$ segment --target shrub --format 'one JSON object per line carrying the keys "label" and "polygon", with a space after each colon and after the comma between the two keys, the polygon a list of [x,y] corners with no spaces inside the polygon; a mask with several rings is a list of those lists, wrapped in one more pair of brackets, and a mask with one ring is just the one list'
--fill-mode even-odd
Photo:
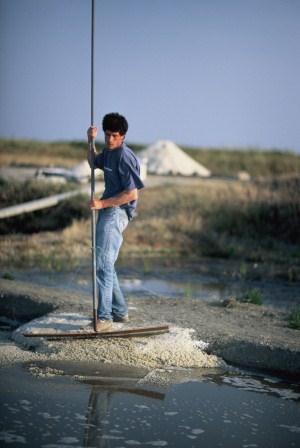
{"label": "shrub", "polygon": [[2,274],[2,278],[8,280],[13,280],[15,279],[14,275],[9,272],[5,272]]}
{"label": "shrub", "polygon": [[297,308],[291,312],[288,320],[288,324],[290,328],[296,329],[300,330],[300,308]]}
{"label": "shrub", "polygon": [[260,290],[256,288],[244,292],[246,293],[241,297],[239,299],[241,302],[254,304],[257,305],[261,305],[263,304],[263,300],[262,295]]}
{"label": "shrub", "polygon": [[299,230],[300,214],[300,197],[296,188],[295,189],[296,182],[300,182],[300,177],[296,177],[295,181],[275,188],[269,185],[264,187],[261,185],[258,187],[250,186],[245,190],[243,195],[239,196],[226,197],[222,200],[216,202],[214,207],[208,213],[207,226],[218,233],[225,233],[230,236],[240,237],[245,238],[262,239],[266,242],[271,238],[293,244],[300,243],[300,234]]}

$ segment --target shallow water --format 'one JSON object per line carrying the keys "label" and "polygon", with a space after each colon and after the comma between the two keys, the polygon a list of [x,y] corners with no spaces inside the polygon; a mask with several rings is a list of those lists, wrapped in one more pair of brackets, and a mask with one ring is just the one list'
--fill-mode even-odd
{"label": "shallow water", "polygon": [[181,370],[174,375],[177,382],[158,388],[145,383],[123,387],[120,383],[110,386],[102,382],[92,384],[76,382],[71,377],[35,378],[22,365],[0,369],[1,397],[0,409],[1,415],[0,442],[1,446],[25,446],[47,448],[86,447],[102,447],[117,448],[135,446],[145,446],[181,448],[186,447],[270,447],[297,447],[300,443],[300,391],[297,385],[274,377],[241,371],[220,374],[204,370],[186,371]]}
{"label": "shallow water", "polygon": [[[136,272],[120,271],[120,284],[125,294],[137,296],[141,297],[146,296],[157,296],[167,298],[197,299],[210,302],[221,301],[231,297],[240,297],[247,291],[254,289],[258,289],[261,293],[264,305],[279,308],[292,309],[300,305],[299,284],[293,284],[282,281],[249,281],[238,279],[226,279],[208,274],[196,274],[192,272],[176,271],[170,273],[169,271],[164,272],[163,267],[160,272],[141,274]],[[44,273],[39,271],[24,271],[15,273],[15,278],[19,280],[33,282],[45,286],[62,288],[79,292],[83,292],[92,294],[92,289],[91,274],[86,267],[73,272]]]}

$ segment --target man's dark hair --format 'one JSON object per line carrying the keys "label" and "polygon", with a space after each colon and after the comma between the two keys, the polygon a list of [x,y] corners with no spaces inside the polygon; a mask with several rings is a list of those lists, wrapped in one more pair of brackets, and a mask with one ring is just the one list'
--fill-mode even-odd
{"label": "man's dark hair", "polygon": [[110,113],[105,115],[103,119],[102,124],[103,131],[119,132],[121,135],[125,135],[128,129],[128,123],[125,117],[121,115],[118,113]]}

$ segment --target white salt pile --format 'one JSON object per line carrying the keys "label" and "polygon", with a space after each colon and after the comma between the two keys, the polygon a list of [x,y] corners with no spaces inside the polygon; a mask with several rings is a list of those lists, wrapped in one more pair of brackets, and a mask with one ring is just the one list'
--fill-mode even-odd
{"label": "white salt pile", "polygon": [[124,339],[120,338],[87,340],[67,340],[54,343],[56,349],[55,358],[63,359],[100,361],[108,363],[127,365],[137,367],[153,368],[173,366],[176,367],[215,367],[223,365],[221,360],[200,350],[191,338],[191,330],[179,328],[171,328],[170,333],[145,338],[129,338]]}
{"label": "white salt pile", "polygon": [[212,173],[201,164],[197,162],[171,141],[167,140],[160,140],[139,153],[139,158],[147,160],[147,168],[148,172],[160,175],[168,175],[166,174],[190,176],[197,175],[203,177],[209,177]]}
{"label": "white salt pile", "polygon": [[[224,366],[224,362],[219,358],[213,355],[209,355],[204,351],[207,346],[203,341],[193,340],[192,335],[194,330],[180,327],[171,327],[169,333],[148,337],[133,338],[87,339],[64,339],[48,341],[44,338],[25,338],[22,334],[26,332],[50,332],[54,334],[63,331],[92,331],[91,320],[81,314],[71,313],[55,314],[51,314],[27,323],[14,332],[14,338],[18,343],[29,346],[35,345],[36,352],[45,355],[50,359],[85,361],[98,361],[129,366],[150,368],[173,367],[219,367]],[[115,329],[124,328],[129,328],[128,324],[124,327],[124,324],[116,324]]]}

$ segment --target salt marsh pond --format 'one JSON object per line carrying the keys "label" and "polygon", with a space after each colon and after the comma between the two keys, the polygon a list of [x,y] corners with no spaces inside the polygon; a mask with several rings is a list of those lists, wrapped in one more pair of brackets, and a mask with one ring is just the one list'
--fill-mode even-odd
{"label": "salt marsh pond", "polygon": [[[101,371],[91,379],[89,370],[85,364],[56,365],[57,369],[64,369],[65,376],[35,376],[30,373],[27,365],[16,365],[0,369],[1,392],[1,417],[0,440],[1,446],[22,446],[48,448],[87,447],[170,447],[174,448],[207,446],[216,447],[279,447],[298,447],[300,442],[300,388],[295,382],[239,369],[231,372],[220,372],[204,369],[172,371],[165,383],[159,386],[151,384],[151,380],[139,382],[140,371],[123,372],[128,377],[122,381],[115,376],[121,372],[110,367],[110,380],[105,382]],[[79,374],[77,381],[74,373]]]}

